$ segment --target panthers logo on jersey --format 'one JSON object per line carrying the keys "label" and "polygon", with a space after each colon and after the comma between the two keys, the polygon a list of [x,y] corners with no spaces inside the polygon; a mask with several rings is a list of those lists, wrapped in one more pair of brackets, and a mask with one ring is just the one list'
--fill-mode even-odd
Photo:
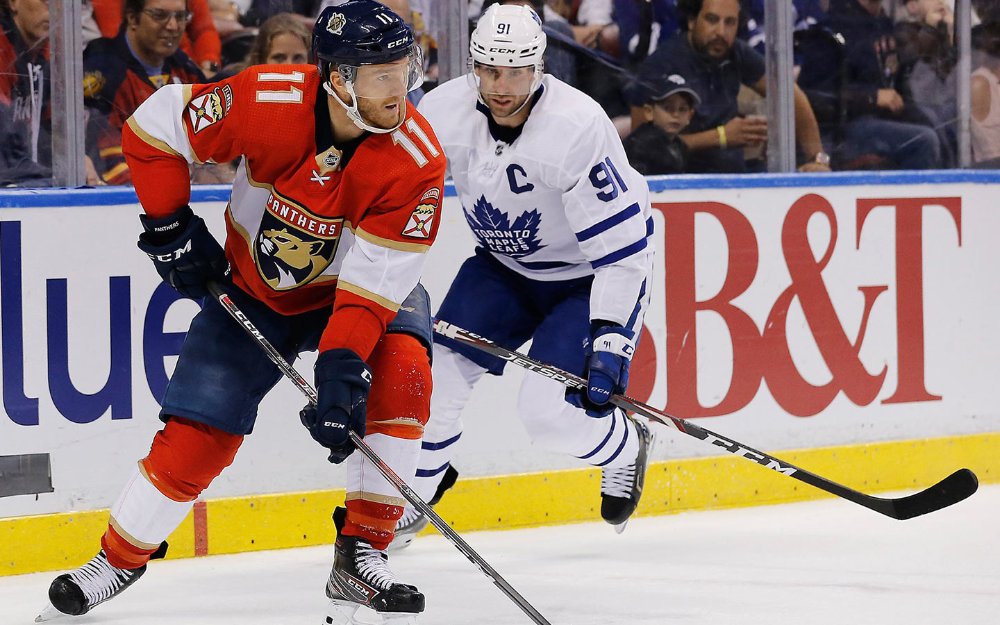
{"label": "panthers logo on jersey", "polygon": [[311,282],[325,270],[333,260],[342,229],[343,219],[324,219],[310,214],[302,208],[276,196],[272,192],[267,201],[267,209],[262,217],[253,248],[255,263],[261,276],[272,289],[280,291],[293,289]]}

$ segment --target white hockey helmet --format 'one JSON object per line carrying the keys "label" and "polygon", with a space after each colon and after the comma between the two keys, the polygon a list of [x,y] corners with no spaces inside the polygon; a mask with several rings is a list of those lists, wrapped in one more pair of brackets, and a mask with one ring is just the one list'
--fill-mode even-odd
{"label": "white hockey helmet", "polygon": [[467,75],[481,103],[487,104],[487,98],[494,96],[512,96],[524,99],[512,110],[503,112],[490,108],[494,116],[511,117],[521,112],[531,102],[531,95],[537,90],[543,79],[543,56],[546,45],[546,37],[540,19],[533,9],[524,6],[493,4],[484,12],[470,38],[470,71]]}
{"label": "white hockey helmet", "polygon": [[477,63],[501,67],[521,67],[533,65],[541,69],[543,56],[546,46],[546,39],[539,16],[529,7],[518,5],[506,5],[494,4],[489,7],[478,20],[476,28],[470,38],[470,49],[472,60]]}

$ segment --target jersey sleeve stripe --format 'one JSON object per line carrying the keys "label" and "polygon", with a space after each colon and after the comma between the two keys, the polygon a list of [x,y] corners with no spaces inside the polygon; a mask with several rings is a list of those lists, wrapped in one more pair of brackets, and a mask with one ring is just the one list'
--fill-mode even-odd
{"label": "jersey sleeve stripe", "polygon": [[633,203],[621,211],[575,234],[578,241],[583,242],[592,238],[641,213],[641,209],[638,203]]}
{"label": "jersey sleeve stripe", "polygon": [[358,227],[355,231],[356,237],[378,246],[404,252],[424,254],[431,248],[427,243],[409,243],[380,237],[364,230]]}
{"label": "jersey sleeve stripe", "polygon": [[[137,130],[136,125],[145,130],[148,136],[172,147],[172,151],[179,154],[189,162],[200,163],[192,149],[184,123],[184,110],[191,99],[192,85],[166,85],[158,90],[137,109],[130,120],[136,122],[130,124],[137,135],[146,140],[144,135]],[[157,144],[148,141],[152,146]]]}
{"label": "jersey sleeve stripe", "polygon": [[364,299],[372,301],[376,303],[384,308],[393,312],[398,312],[400,305],[390,300],[360,286],[347,282],[342,279],[337,283],[339,289],[352,293]]}
{"label": "jersey sleeve stripe", "polygon": [[384,306],[395,312],[416,285],[426,259],[426,255],[400,251],[376,245],[361,239],[355,239],[353,244],[345,256],[339,270],[340,279],[371,293],[375,297],[379,297],[393,304]]}
{"label": "jersey sleeve stripe", "polygon": [[136,121],[134,117],[130,117],[126,122],[130,128],[142,141],[155,148],[163,152],[182,158],[185,158],[181,154],[172,148],[165,142],[155,138],[143,129]]}
{"label": "jersey sleeve stripe", "polygon": [[591,265],[595,270],[603,266],[615,263],[623,259],[638,253],[645,249],[649,240],[645,237],[626,247],[611,253],[601,258],[591,262]]}

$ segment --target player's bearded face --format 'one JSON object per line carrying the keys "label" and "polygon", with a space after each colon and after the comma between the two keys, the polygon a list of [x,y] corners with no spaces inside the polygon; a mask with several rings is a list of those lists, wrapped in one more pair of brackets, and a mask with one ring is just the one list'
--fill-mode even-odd
{"label": "player's bearded face", "polygon": [[477,63],[473,69],[478,80],[480,94],[492,114],[497,117],[506,117],[518,110],[530,95],[535,75],[535,66],[515,67],[498,67]]}
{"label": "player's bearded face", "polygon": [[358,71],[354,86],[358,110],[363,117],[375,126],[383,128],[393,128],[399,125],[405,115],[406,96],[410,79],[409,61],[405,58],[395,62],[379,65],[361,66]]}

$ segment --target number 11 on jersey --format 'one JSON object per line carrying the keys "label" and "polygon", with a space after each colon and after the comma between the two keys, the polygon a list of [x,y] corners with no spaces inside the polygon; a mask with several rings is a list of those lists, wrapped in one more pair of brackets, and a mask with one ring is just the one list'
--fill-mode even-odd
{"label": "number 11 on jersey", "polygon": [[[425,166],[429,161],[423,152],[410,137],[408,137],[400,127],[390,135],[394,143],[402,147],[414,160],[419,167]],[[419,140],[431,157],[435,157],[439,156],[439,152],[427,135],[414,119],[410,117],[405,124],[405,128]]]}

